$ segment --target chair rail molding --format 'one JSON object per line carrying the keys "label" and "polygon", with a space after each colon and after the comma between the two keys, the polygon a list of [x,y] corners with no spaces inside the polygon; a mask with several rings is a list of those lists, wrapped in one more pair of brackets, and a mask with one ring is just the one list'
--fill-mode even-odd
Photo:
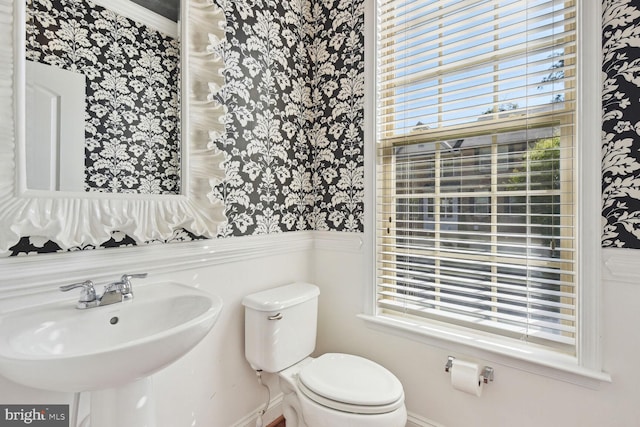
{"label": "chair rail molding", "polygon": [[202,240],[192,242],[164,244],[126,248],[80,251],[49,254],[33,257],[26,256],[0,259],[0,267],[3,272],[0,282],[0,311],[4,301],[44,293],[51,296],[61,294],[57,289],[60,285],[83,281],[89,278],[97,282],[110,280],[124,272],[134,273],[143,271],[157,274],[176,272],[216,265],[272,256],[314,249],[313,231],[302,231],[264,235]]}
{"label": "chair rail molding", "polygon": [[314,231],[313,234],[314,244],[314,248],[320,250],[325,250],[343,252],[362,252],[364,233],[356,232],[322,231]]}
{"label": "chair rail molding", "polygon": [[622,282],[628,284],[640,285],[640,281],[638,275],[637,267],[640,260],[640,250],[634,249],[610,248],[604,248],[602,251],[602,257],[604,266],[603,271],[603,280],[610,282]]}

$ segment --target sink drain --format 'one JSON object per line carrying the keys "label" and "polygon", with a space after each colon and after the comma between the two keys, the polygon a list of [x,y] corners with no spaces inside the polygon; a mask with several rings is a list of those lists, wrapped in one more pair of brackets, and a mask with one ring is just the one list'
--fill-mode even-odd
{"label": "sink drain", "polygon": [[110,324],[114,325],[118,323],[119,322],[119,318],[116,316],[115,316],[110,319]]}

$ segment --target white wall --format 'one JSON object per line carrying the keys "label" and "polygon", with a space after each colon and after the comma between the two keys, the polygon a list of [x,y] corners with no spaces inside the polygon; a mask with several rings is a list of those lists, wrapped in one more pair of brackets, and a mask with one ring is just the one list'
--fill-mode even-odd
{"label": "white wall", "polygon": [[335,244],[316,244],[313,279],[321,287],[318,352],[339,351],[363,355],[381,363],[399,377],[405,389],[406,401],[411,420],[417,425],[440,425],[448,427],[514,427],[542,426],[585,427],[595,426],[624,427],[640,425],[640,370],[638,366],[640,351],[640,341],[634,325],[640,325],[640,283],[635,283],[634,265],[640,260],[640,251],[622,250],[606,250],[603,260],[605,275],[603,304],[604,368],[613,378],[613,383],[603,383],[595,390],[511,368],[490,359],[481,360],[460,352],[452,355],[492,366],[495,370],[495,381],[486,387],[480,398],[454,390],[444,369],[450,350],[435,347],[368,328],[364,321],[355,316],[362,313],[365,295],[367,263],[364,251],[358,248],[361,236],[351,235],[351,242],[342,237],[343,241]]}
{"label": "white wall", "polygon": [[[224,301],[224,308],[214,328],[202,342],[182,359],[153,376],[157,403],[158,427],[184,427],[193,426],[216,427],[235,426],[240,420],[248,421],[265,403],[266,391],[258,385],[256,376],[244,359],[244,313],[241,301],[246,294],[298,280],[309,280],[312,239],[311,233],[288,233],[271,237],[247,237],[190,243],[170,244],[140,248],[91,251],[59,255],[46,255],[0,260],[0,269],[4,274],[0,281],[0,312],[16,308],[20,305],[62,298],[69,299],[69,309],[73,310],[77,295],[62,294],[56,290],[59,284],[88,279],[101,283],[118,278],[121,274],[146,271],[151,274],[144,282],[151,283],[170,279],[220,295]],[[0,377],[0,404],[72,403],[72,394],[47,392],[23,387]],[[264,380],[274,386],[273,399],[279,395],[276,378],[269,377]],[[82,394],[81,419],[88,411],[86,395]],[[29,289],[34,289],[38,294],[28,296]],[[142,286],[143,279],[135,282]]]}
{"label": "white wall", "polygon": [[[304,233],[261,237],[250,237],[129,249],[106,250],[60,255],[48,255],[0,260],[0,312],[15,308],[22,304],[60,298],[73,298],[56,290],[59,284],[91,277],[101,284],[126,272],[150,271],[148,282],[172,279],[218,294],[224,299],[225,307],[212,332],[184,358],[154,376],[157,397],[158,427],[254,425],[251,415],[263,406],[266,396],[244,358],[242,297],[248,293],[298,280],[313,280],[321,287],[318,347],[316,352],[339,351],[363,355],[379,362],[396,374],[404,384],[411,425],[458,427],[598,426],[623,427],[640,425],[640,371],[637,366],[640,344],[633,325],[640,325],[640,289],[634,268],[640,258],[640,250],[605,250],[603,260],[605,276],[603,305],[604,367],[614,379],[595,390],[514,369],[491,359],[475,360],[494,366],[496,378],[479,399],[452,389],[443,368],[450,351],[370,329],[357,315],[363,312],[367,265],[361,233]],[[71,403],[72,395],[25,388],[0,378],[0,403]],[[86,400],[83,396],[82,415],[86,414]],[[271,397],[278,396],[277,385]],[[266,380],[274,386],[274,377]],[[456,357],[468,356],[457,351]],[[26,295],[34,289],[37,295]]]}

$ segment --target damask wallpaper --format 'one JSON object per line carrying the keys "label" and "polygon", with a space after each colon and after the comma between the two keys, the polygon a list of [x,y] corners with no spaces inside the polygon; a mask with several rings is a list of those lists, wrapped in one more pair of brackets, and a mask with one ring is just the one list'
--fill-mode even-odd
{"label": "damask wallpaper", "polygon": [[604,4],[603,23],[603,133],[602,161],[603,227],[602,243],[604,247],[640,248],[640,0],[605,0]]}
{"label": "damask wallpaper", "polygon": [[[228,109],[226,133],[213,141],[226,155],[226,180],[216,188],[215,196],[224,202],[228,221],[220,228],[219,237],[275,233],[299,230],[363,231],[364,158],[363,100],[364,94],[364,14],[362,1],[343,1],[296,0],[288,1],[256,0],[215,0],[226,11],[227,37],[225,49],[225,89],[219,93]],[[38,237],[25,237],[12,248],[14,255],[59,251],[59,247],[53,242]],[[114,237],[101,247],[136,245],[135,240],[115,231]],[[184,241],[198,238],[182,230],[172,241]]]}
{"label": "damask wallpaper", "polygon": [[364,26],[363,1],[317,1],[229,0],[219,2],[226,12],[227,24],[226,89],[223,101],[230,111],[226,137],[215,141],[219,148],[229,155],[226,163],[227,179],[217,189],[217,196],[226,205],[228,222],[221,230],[220,236],[260,234],[297,230],[363,231],[364,170],[363,166]]}
{"label": "damask wallpaper", "polygon": [[86,0],[27,0],[26,15],[26,59],[82,74],[86,77],[85,146],[85,190],[127,193],[180,194],[180,106],[179,102],[180,62],[180,46],[177,40]]}
{"label": "damask wallpaper", "polygon": [[[220,230],[220,237],[302,230],[363,231],[363,183],[363,0],[215,0],[225,9],[228,26],[225,54],[227,84],[221,95],[228,108],[227,134],[212,141],[227,154],[225,182],[216,188],[216,197],[224,201],[228,221]],[[603,246],[640,248],[640,135],[640,4],[640,0],[604,0],[603,29],[603,144],[602,148]],[[53,242],[27,242],[33,252],[56,250]],[[115,232],[110,246],[136,243]],[[176,240],[196,238],[185,233]],[[14,254],[27,253],[21,251],[17,244]]]}

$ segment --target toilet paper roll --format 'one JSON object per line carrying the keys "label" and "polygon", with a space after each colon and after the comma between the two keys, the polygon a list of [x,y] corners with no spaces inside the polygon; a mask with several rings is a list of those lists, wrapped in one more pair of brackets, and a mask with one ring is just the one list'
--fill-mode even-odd
{"label": "toilet paper roll", "polygon": [[451,384],[456,389],[479,397],[481,396],[484,382],[481,376],[481,369],[477,364],[461,360],[455,359],[452,361],[451,378]]}

